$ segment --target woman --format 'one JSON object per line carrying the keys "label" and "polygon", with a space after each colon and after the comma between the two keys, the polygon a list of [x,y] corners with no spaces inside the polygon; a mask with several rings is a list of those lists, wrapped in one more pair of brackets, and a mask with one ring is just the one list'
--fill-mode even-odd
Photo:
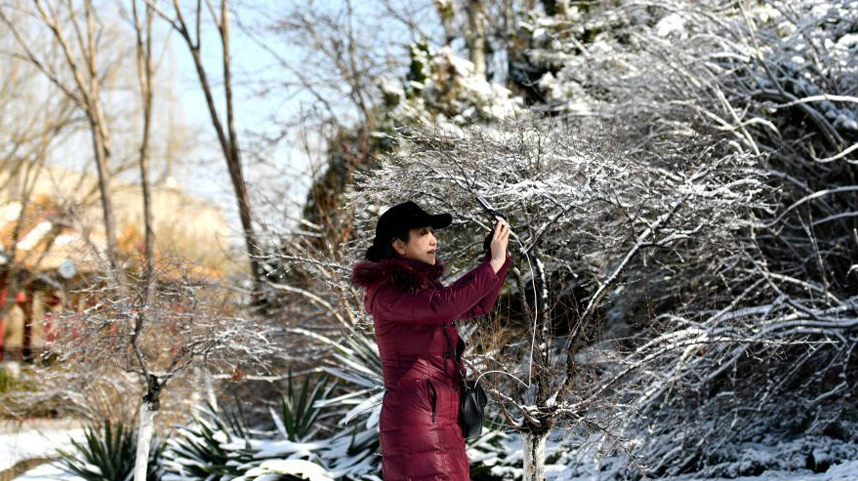
{"label": "woman", "polygon": [[[452,320],[476,317],[489,311],[498,297],[510,260],[507,251],[509,226],[502,220],[497,223],[489,251],[481,264],[446,288],[439,280],[444,271],[444,263],[436,257],[438,244],[433,231],[449,226],[453,220],[450,214],[430,215],[411,201],[390,208],[378,219],[375,238],[364,260],[353,266],[352,283],[366,290],[364,306],[373,317],[378,347],[382,361],[385,390],[379,423],[384,481],[469,480],[469,466],[458,416],[460,385],[457,368],[464,345]],[[448,345],[457,347],[454,355]]]}

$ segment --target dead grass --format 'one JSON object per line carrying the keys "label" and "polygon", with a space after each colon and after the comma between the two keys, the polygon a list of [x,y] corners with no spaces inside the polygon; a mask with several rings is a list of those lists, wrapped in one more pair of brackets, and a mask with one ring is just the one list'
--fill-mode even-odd
{"label": "dead grass", "polygon": [[58,458],[39,457],[31,458],[19,461],[11,467],[0,472],[0,481],[10,481],[32,469],[39,466],[56,460]]}

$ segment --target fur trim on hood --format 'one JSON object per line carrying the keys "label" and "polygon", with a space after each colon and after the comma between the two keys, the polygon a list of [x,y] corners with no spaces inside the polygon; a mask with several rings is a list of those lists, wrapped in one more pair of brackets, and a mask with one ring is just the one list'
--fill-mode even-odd
{"label": "fur trim on hood", "polygon": [[444,274],[445,264],[438,257],[435,264],[429,264],[419,260],[404,257],[396,259],[383,259],[378,262],[366,261],[360,261],[353,266],[350,280],[353,285],[366,289],[376,284],[390,284],[411,292],[418,292],[433,285]]}

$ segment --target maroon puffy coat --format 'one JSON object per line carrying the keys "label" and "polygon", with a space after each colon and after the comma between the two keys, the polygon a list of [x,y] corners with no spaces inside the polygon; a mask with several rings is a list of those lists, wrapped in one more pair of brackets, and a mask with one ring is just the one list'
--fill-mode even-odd
{"label": "maroon puffy coat", "polygon": [[446,288],[439,280],[446,267],[439,258],[434,265],[410,258],[384,259],[379,262],[362,261],[354,265],[352,272],[352,284],[366,289],[365,308],[373,317],[378,347],[382,361],[385,390],[379,423],[384,481],[404,481],[439,480],[469,481],[469,465],[458,419],[459,387],[455,364],[442,356],[447,346],[442,330],[444,323],[459,358],[463,346],[452,320],[472,318],[488,312],[497,300],[510,260],[510,256],[496,275],[490,265],[490,253],[486,253],[482,263]]}

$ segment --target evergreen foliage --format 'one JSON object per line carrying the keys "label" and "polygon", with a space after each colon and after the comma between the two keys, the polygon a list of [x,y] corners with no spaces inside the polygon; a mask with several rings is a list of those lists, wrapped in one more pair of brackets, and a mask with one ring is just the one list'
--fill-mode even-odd
{"label": "evergreen foliage", "polygon": [[[137,442],[137,431],[121,422],[117,423],[106,421],[99,427],[84,427],[84,441],[71,440],[74,449],[70,451],[60,451],[60,465],[70,474],[81,477],[87,481],[125,481],[132,478],[136,456]],[[166,445],[159,440],[153,438],[146,481],[161,481],[163,473],[161,458]]]}

